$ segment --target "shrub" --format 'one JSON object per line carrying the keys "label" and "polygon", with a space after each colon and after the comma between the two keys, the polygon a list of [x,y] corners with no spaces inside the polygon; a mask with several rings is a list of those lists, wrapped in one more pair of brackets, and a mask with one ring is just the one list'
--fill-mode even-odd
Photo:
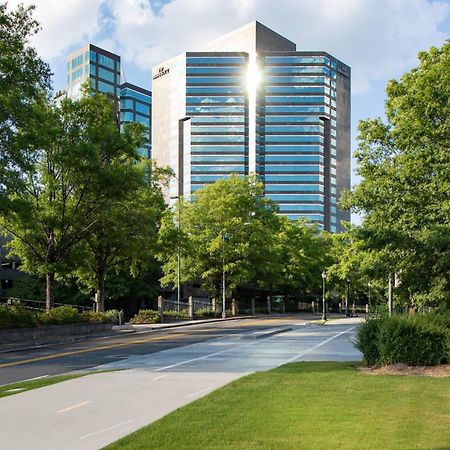
{"label": "shrub", "polygon": [[115,323],[115,314],[111,314],[108,310],[108,312],[85,311],[81,313],[81,318],[83,322],[94,323]]}
{"label": "shrub", "polygon": [[163,312],[164,318],[173,319],[189,319],[189,313],[187,309],[179,311],[173,310],[168,310]]}
{"label": "shrub", "polygon": [[420,314],[412,316],[405,315],[399,316],[370,318],[358,329],[356,346],[363,354],[365,360],[368,366],[398,363],[404,363],[410,365],[434,365],[449,361],[450,353],[450,330],[447,318],[432,314]]}
{"label": "shrub", "polygon": [[160,320],[158,312],[153,310],[141,310],[132,318],[128,321],[132,324],[151,324],[158,323]]}
{"label": "shrub", "polygon": [[382,319],[378,318],[368,318],[359,328],[357,334],[357,341],[356,346],[362,353],[366,364],[369,366],[378,365],[380,358],[380,354],[378,344],[381,322],[382,324]]}
{"label": "shrub", "polygon": [[47,312],[37,314],[38,323],[42,325],[54,325],[71,324],[76,323],[83,322],[83,315],[79,313],[77,309],[70,306],[61,306],[54,308]]}
{"label": "shrub", "polygon": [[36,314],[22,307],[17,305],[11,306],[6,306],[0,305],[0,329],[27,328],[31,327],[35,327],[37,324]]}
{"label": "shrub", "polygon": [[214,316],[214,312],[209,308],[207,307],[203,307],[205,308],[200,308],[196,311],[194,313],[195,316],[206,317],[212,317]]}

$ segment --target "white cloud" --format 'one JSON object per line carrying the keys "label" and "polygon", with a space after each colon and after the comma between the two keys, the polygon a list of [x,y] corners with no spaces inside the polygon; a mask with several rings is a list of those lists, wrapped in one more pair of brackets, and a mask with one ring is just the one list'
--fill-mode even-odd
{"label": "white cloud", "polygon": [[[439,24],[450,14],[450,4],[444,0],[431,1],[423,0],[208,0],[172,0],[155,13],[148,0],[24,0],[25,4],[37,3],[35,16],[40,22],[43,29],[36,37],[34,42],[40,53],[45,59],[55,62],[64,58],[68,51],[87,42],[97,43],[121,54],[125,64],[134,63],[138,68],[149,72],[153,66],[186,50],[199,50],[206,43],[252,20],[258,20],[296,43],[299,50],[326,50],[352,66],[353,92],[360,93],[369,90],[373,83],[397,76],[415,64],[417,52],[433,45],[441,45],[447,36],[439,30]],[[19,0],[9,0],[10,7],[19,4]]]}
{"label": "white cloud", "polygon": [[48,61],[55,60],[59,58],[65,58],[67,50],[71,47],[77,45],[81,46],[92,40],[101,29],[101,6],[104,0],[14,0],[8,2],[9,8],[15,8],[20,2],[27,6],[32,4],[37,5],[34,14],[34,18],[38,20],[41,25],[42,30],[37,35],[33,37],[32,43],[38,50],[40,55]]}
{"label": "white cloud", "polygon": [[353,92],[363,92],[369,89],[372,82],[396,76],[414,64],[418,50],[442,44],[446,36],[437,28],[450,12],[449,4],[443,1],[429,2],[425,0],[301,0],[229,0],[174,0],[163,7],[159,14],[155,15],[147,2],[140,0],[112,0],[109,4],[116,23],[115,38],[126,60],[133,61],[140,69],[150,70],[152,66],[183,51],[200,49],[204,43],[253,20],[257,20],[297,43],[298,50],[326,50],[350,65],[353,70]]}

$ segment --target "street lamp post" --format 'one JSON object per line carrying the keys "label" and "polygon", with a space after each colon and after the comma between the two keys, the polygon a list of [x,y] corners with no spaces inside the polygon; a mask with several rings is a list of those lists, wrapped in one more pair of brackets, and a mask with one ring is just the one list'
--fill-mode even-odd
{"label": "street lamp post", "polygon": [[[180,312],[181,294],[180,286],[181,282],[181,258],[179,245],[178,243],[177,254],[177,311]],[[181,206],[180,195],[171,197],[169,198],[178,200],[177,217],[177,225],[178,233],[180,232],[181,226]]]}
{"label": "street lamp post", "polygon": [[368,283],[368,309],[370,313],[371,301],[371,289],[372,285],[370,281]]}
{"label": "street lamp post", "polygon": [[346,281],[346,290],[345,307],[346,317],[350,317],[349,308],[349,298],[350,280],[351,282],[350,278],[347,278]]}
{"label": "street lamp post", "polygon": [[323,285],[323,296],[322,301],[323,305],[322,320],[325,321],[327,320],[326,313],[326,275],[327,277],[325,270],[324,270],[321,275],[322,275]]}
{"label": "street lamp post", "polygon": [[225,244],[226,234],[222,232],[222,318],[225,319],[226,317],[226,283],[225,264]]}

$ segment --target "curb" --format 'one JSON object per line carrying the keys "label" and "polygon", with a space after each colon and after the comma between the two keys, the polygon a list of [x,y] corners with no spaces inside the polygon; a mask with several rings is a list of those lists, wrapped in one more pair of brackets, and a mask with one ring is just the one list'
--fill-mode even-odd
{"label": "curb", "polygon": [[0,349],[0,354],[14,353],[14,352],[39,349],[60,345],[83,341],[93,341],[103,339],[118,337],[130,334],[139,334],[152,333],[159,330],[166,330],[172,328],[184,327],[209,323],[213,323],[236,320],[247,320],[265,317],[271,317],[269,316],[240,316],[236,317],[208,319],[195,321],[172,323],[165,324],[155,327],[149,327],[143,330],[129,329],[118,330],[118,331],[112,334],[93,336],[73,336],[67,339],[53,341],[41,344],[38,342],[35,344],[28,343],[28,346],[11,348],[4,350]]}

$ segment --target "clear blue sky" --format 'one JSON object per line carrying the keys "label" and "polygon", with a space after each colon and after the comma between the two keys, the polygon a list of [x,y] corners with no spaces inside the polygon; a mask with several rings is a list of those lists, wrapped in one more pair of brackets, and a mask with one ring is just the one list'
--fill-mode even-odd
{"label": "clear blue sky", "polygon": [[[89,42],[121,55],[126,81],[151,89],[151,67],[181,52],[200,50],[203,44],[253,20],[257,20],[295,42],[299,50],[325,50],[352,66],[352,152],[356,149],[357,123],[362,119],[383,115],[386,83],[389,79],[397,78],[417,64],[417,53],[434,45],[439,46],[450,37],[450,0],[208,0],[22,0],[26,5],[36,3],[35,17],[41,22],[42,30],[36,37],[34,44],[43,58],[49,62],[54,73],[54,90],[64,89],[66,81],[66,55]],[[10,7],[14,7],[20,0],[9,0]],[[354,175],[353,184],[359,181]]]}

